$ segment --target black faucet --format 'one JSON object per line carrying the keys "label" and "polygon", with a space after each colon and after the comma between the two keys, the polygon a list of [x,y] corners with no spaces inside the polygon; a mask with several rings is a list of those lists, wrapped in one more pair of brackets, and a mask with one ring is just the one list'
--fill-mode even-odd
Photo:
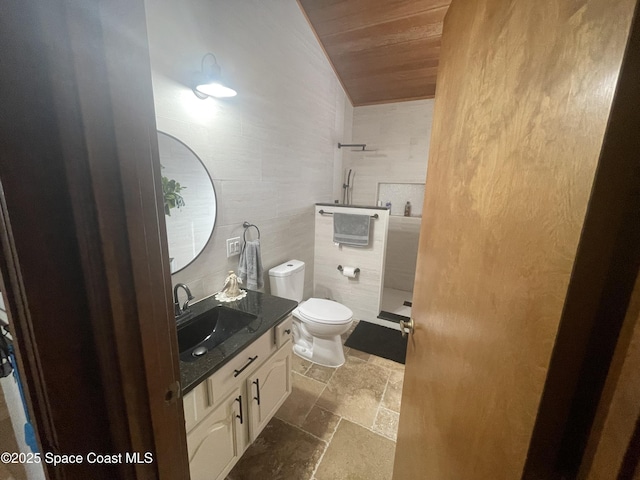
{"label": "black faucet", "polygon": [[[177,283],[174,288],[174,312],[176,319],[189,313],[189,302],[194,299],[187,285],[182,283]],[[187,299],[181,308],[178,296],[178,289],[181,288],[187,293]]]}

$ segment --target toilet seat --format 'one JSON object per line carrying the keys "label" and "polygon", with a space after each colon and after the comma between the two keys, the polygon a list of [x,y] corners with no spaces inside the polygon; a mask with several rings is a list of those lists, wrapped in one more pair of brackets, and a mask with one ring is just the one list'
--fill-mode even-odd
{"label": "toilet seat", "polygon": [[301,303],[297,309],[299,314],[302,318],[311,322],[334,325],[349,323],[352,319],[353,313],[349,308],[337,302],[330,300],[315,298],[310,298],[305,302]]}

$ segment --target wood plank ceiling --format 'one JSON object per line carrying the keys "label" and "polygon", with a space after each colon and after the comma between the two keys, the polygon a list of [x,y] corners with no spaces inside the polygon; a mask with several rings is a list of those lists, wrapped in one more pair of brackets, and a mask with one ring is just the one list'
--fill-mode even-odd
{"label": "wood plank ceiling", "polygon": [[434,97],[443,21],[451,0],[297,0],[324,49],[353,105],[358,106]]}

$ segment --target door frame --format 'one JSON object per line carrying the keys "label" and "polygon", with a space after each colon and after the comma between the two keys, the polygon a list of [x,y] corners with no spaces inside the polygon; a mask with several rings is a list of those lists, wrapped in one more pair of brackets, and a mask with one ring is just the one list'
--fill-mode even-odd
{"label": "door frame", "polygon": [[[92,464],[43,464],[48,478],[189,478],[182,404],[180,397],[177,340],[172,308],[171,288],[150,67],[143,0],[117,0],[110,2],[82,0],[63,1],[11,0],[4,5],[0,23],[0,41],[4,47],[0,97],[3,107],[0,155],[0,272],[26,398],[42,453],[141,453],[142,463]],[[153,455],[152,463],[143,463],[147,451]]]}

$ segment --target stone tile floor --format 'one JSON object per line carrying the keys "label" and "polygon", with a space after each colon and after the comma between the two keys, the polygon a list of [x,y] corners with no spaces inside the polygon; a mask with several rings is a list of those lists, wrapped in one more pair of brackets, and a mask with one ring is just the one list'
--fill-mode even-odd
{"label": "stone tile floor", "polygon": [[228,476],[226,480],[391,480],[404,370],[404,365],[382,358],[345,347],[346,363],[338,368],[323,367],[293,355],[293,387],[291,395]]}

